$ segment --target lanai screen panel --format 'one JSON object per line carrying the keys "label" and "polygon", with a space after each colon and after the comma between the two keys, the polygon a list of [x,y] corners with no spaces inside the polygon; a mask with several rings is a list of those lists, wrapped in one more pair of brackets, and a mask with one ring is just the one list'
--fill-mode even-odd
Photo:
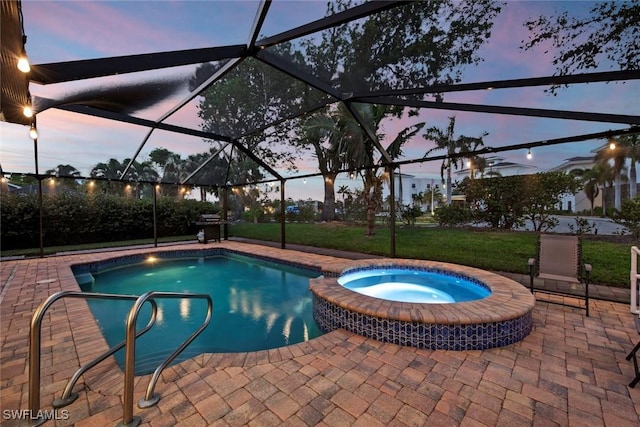
{"label": "lanai screen panel", "polygon": [[[298,37],[258,50],[238,50],[239,56],[209,62],[46,85],[30,84],[38,115],[41,172],[50,168],[53,144],[74,155],[59,159],[77,163],[85,176],[93,164],[113,158],[121,160],[133,157],[151,129],[155,127],[135,161],[145,161],[152,149],[164,147],[163,133],[184,132],[187,142],[174,150],[183,158],[211,153],[213,147],[237,140],[238,148],[226,147],[220,155],[256,163],[255,179],[270,179],[275,171],[283,177],[319,173],[317,154],[307,146],[297,146],[294,154],[300,161],[297,172],[268,157],[266,149],[288,150],[288,143],[302,137],[307,119],[316,115],[334,116],[344,113],[347,119],[367,125],[367,109],[383,105],[401,116],[388,115],[368,128],[384,149],[405,129],[423,122],[425,127],[410,138],[394,161],[419,160],[434,144],[422,135],[431,125],[445,130],[451,117],[456,117],[455,135],[476,136],[488,131],[484,145],[500,147],[604,130],[626,128],[627,123],[558,118],[541,115],[516,115],[486,111],[464,111],[464,105],[636,115],[640,112],[633,96],[639,89],[637,80],[622,84],[591,83],[578,97],[576,85],[552,95],[544,92],[548,86],[513,89],[455,91],[431,89],[430,85],[548,76],[555,74],[551,58],[538,51],[523,51],[518,47],[527,34],[521,23],[534,16],[521,13],[527,7],[536,15],[556,6],[539,2],[508,2],[500,15],[458,2],[451,4],[472,9],[449,9],[445,2],[414,2]],[[57,62],[235,45],[244,48],[251,37],[259,2],[215,2],[24,2],[28,53],[33,63]],[[273,1],[256,36],[259,42],[328,15],[343,13],[344,7],[335,3]],[[479,24],[483,17],[494,21],[490,39],[464,61],[466,66],[453,65],[449,52],[465,59],[464,45],[471,40],[453,37],[458,22],[476,28],[479,35],[486,29]],[[31,37],[47,26],[47,17],[64,17],[62,28],[73,32],[83,49],[60,52],[59,34],[51,28],[49,37]],[[25,170],[33,172],[32,142],[26,135],[28,129],[20,129],[22,139],[10,142],[24,151],[21,155],[5,149],[8,138],[3,134],[3,166],[17,164],[6,159],[24,159]],[[246,176],[225,181],[205,168],[213,168],[212,163],[187,178],[193,183],[241,182]],[[338,153],[354,159],[358,143],[348,136]],[[337,157],[340,169],[366,165],[364,161]],[[549,154],[549,162],[539,163],[542,170],[555,166],[565,154]],[[440,162],[434,159],[423,172],[438,175]],[[573,142],[583,154],[604,141],[592,140],[587,147]],[[66,128],[65,140],[48,139]],[[525,151],[518,149],[504,156],[523,157]],[[92,160],[84,160],[82,153],[96,151]],[[122,120],[97,119],[92,112]],[[202,94],[194,92],[207,82],[211,83]],[[382,157],[376,145],[374,163]],[[447,103],[461,104],[461,108],[446,107]],[[285,126],[284,136],[273,130]],[[606,62],[597,71],[608,70]],[[134,130],[125,136],[121,129]],[[419,115],[409,116],[410,109]]]}
{"label": "lanai screen panel", "polygon": [[[252,57],[247,57],[209,86],[190,102],[190,110],[200,122],[199,126],[203,131],[225,136],[232,139],[260,132],[275,123],[279,123],[294,118],[310,108],[330,102],[329,96],[298,80]],[[220,65],[216,64],[201,64],[196,72],[208,75],[215,74]],[[166,123],[177,124],[183,123],[170,116]]]}

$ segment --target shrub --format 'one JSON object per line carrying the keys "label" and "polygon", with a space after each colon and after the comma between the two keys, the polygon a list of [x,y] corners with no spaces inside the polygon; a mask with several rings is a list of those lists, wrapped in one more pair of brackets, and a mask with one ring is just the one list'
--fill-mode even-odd
{"label": "shrub", "polygon": [[420,207],[416,205],[403,205],[401,209],[401,215],[403,223],[409,226],[414,226],[416,222],[417,218],[418,218],[422,215],[422,211]]}
{"label": "shrub", "polygon": [[449,227],[458,226],[467,223],[472,220],[472,215],[470,209],[466,207],[456,205],[444,206],[439,207],[434,211],[434,215],[440,226],[451,226]]}
{"label": "shrub", "polygon": [[[55,195],[43,195],[43,242],[45,246],[67,245],[128,240],[153,237],[153,204],[151,199],[134,199],[105,194],[87,195],[75,192],[68,192]],[[37,195],[19,195],[4,193],[0,197],[1,249],[6,250],[39,247],[39,209]],[[214,204],[187,199],[177,201],[173,198],[158,198],[157,211],[158,236],[177,236],[197,233],[193,222],[203,213],[210,213],[219,211]]]}
{"label": "shrub", "polygon": [[629,229],[634,238],[640,238],[640,196],[637,196],[633,199],[627,199],[622,203],[620,211],[614,212],[613,217],[615,222],[624,226]]}

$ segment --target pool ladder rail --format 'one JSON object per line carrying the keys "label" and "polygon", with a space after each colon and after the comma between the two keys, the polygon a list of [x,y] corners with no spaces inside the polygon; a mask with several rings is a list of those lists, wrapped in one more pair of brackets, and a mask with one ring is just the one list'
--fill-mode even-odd
{"label": "pool ladder rail", "polygon": [[[183,293],[151,291],[140,296],[130,295],[79,292],[75,291],[61,291],[52,295],[39,305],[32,315],[30,327],[29,360],[29,409],[32,414],[40,414],[40,383],[41,325],[44,315],[54,302],[64,298],[130,300],[135,301],[127,318],[125,340],[114,346],[90,362],[80,367],[68,382],[61,397],[54,400],[52,407],[57,408],[66,406],[77,400],[78,394],[73,392],[73,388],[81,376],[89,370],[119,350],[125,347],[125,369],[123,411],[123,419],[117,426],[136,426],[140,424],[141,418],[133,415],[133,399],[136,339],[151,329],[155,323],[157,314],[156,298],[176,298],[205,299],[207,303],[207,312],[203,323],[172,353],[157,367],[152,376],[144,397],[138,401],[139,408],[146,408],[155,405],[161,397],[154,392],[156,384],[162,372],[208,325],[212,317],[213,305],[210,295],[206,294]],[[141,309],[147,301],[151,306],[151,316],[146,326],[140,330],[136,331],[137,318]],[[48,420],[44,415],[30,421],[29,425],[37,426],[42,424]]]}

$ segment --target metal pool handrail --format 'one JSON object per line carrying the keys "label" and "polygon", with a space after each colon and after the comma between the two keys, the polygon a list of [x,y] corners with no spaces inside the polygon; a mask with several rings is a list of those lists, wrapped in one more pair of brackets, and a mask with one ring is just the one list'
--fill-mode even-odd
{"label": "metal pool handrail", "polygon": [[[212,302],[211,297],[207,294],[202,294],[198,296],[197,294],[190,294],[192,298],[197,298],[201,297],[206,299],[208,304],[207,313],[206,317],[201,326],[191,335],[170,355],[157,367],[153,374],[148,386],[144,397],[138,401],[138,407],[145,408],[155,405],[159,400],[160,396],[154,393],[155,386],[161,373],[209,324],[212,316]],[[185,294],[176,294],[183,298]]]}
{"label": "metal pool handrail", "polygon": [[[41,362],[40,358],[41,354],[41,325],[44,315],[51,305],[62,298],[99,299],[138,300],[138,296],[113,294],[79,292],[75,291],[61,291],[52,295],[39,305],[32,315],[30,326],[29,361],[29,409],[31,414],[39,414],[40,404],[40,372]],[[122,346],[115,349],[111,349],[107,352],[88,364],[81,368],[76,373],[65,390],[63,397],[67,395],[67,388],[70,393],[79,376],[103,360]],[[135,335],[138,336],[144,333],[155,323],[157,308],[155,301],[151,300],[152,310],[152,316],[147,326]],[[34,427],[47,421],[47,418],[38,416],[33,421]],[[75,398],[64,404],[71,403]]]}
{"label": "metal pool handrail", "polygon": [[[74,402],[78,396],[78,393],[73,393],[73,389],[76,383],[81,376],[90,369],[98,364],[124,347],[126,343],[126,339],[121,342],[100,355],[95,359],[80,368],[72,377],[65,388],[61,397],[54,400],[52,405],[54,408],[58,408],[66,406]],[[155,300],[149,300],[152,308],[152,313],[148,324],[136,334],[136,339],[151,329],[155,323],[157,316],[157,305]],[[138,299],[133,295],[131,299]]]}
{"label": "metal pool handrail", "polygon": [[137,426],[141,421],[140,417],[133,415],[133,401],[136,333],[135,328],[137,317],[142,306],[149,299],[158,297],[165,298],[203,298],[207,300],[208,305],[206,317],[202,325],[187,338],[155,371],[148,387],[145,399],[141,399],[141,403],[140,407],[146,407],[154,405],[160,398],[153,395],[155,384],[162,370],[190,344],[208,325],[212,315],[212,301],[210,295],[206,294],[200,294],[165,292],[161,292],[151,291],[144,294],[139,297],[131,309],[127,321],[126,330],[124,395],[123,404],[123,420],[116,426]]}

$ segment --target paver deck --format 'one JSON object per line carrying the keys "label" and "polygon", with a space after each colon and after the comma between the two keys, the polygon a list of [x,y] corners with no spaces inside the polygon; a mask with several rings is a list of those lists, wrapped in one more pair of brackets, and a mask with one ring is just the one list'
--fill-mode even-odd
{"label": "paver deck", "polygon": [[[537,301],[533,314],[534,330],[524,340],[511,346],[481,351],[430,351],[382,343],[340,330],[297,345],[259,352],[202,355],[166,369],[156,388],[162,399],[155,407],[134,410],[145,426],[239,426],[311,425],[330,426],[459,426],[640,426],[640,387],[627,387],[634,375],[632,363],[624,358],[639,338],[628,303],[594,300],[589,319],[582,310]],[[112,256],[109,252],[1,262],[0,305],[0,399],[2,425],[20,425],[13,411],[28,409],[28,360],[29,323],[32,312],[49,295],[57,291],[79,289],[68,266],[73,263],[94,261]],[[41,393],[42,409],[50,410],[53,397],[59,397],[70,375],[107,346],[84,300],[66,300],[52,307],[43,324],[42,376]],[[123,373],[111,359],[84,376],[76,387],[80,398],[55,414],[60,418],[44,425],[111,426],[122,420]],[[345,262],[340,258],[227,241],[206,246],[223,246],[272,256],[276,254],[309,262],[338,263]],[[134,400],[142,397],[150,376],[136,377]],[[148,249],[119,251],[117,256],[148,251]],[[194,248],[190,245],[171,248]]]}

